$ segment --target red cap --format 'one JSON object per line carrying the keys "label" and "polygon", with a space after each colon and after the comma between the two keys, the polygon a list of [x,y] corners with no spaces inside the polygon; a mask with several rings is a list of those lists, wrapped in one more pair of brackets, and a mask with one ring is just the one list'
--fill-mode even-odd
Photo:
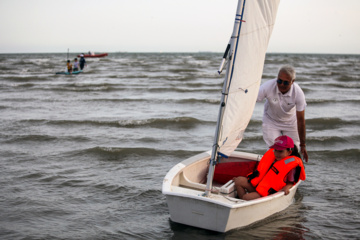
{"label": "red cap", "polygon": [[290,148],[294,148],[294,144],[293,139],[285,135],[284,135],[276,138],[274,144],[269,148],[272,148],[276,150],[284,150]]}

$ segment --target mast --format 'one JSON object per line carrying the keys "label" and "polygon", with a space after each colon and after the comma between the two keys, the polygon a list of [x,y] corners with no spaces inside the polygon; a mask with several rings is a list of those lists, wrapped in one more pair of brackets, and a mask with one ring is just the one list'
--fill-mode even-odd
{"label": "mast", "polygon": [[[207,184],[204,196],[208,196],[211,192],[214,172],[216,163],[219,156],[219,144],[218,144],[220,137],[222,123],[225,109],[229,91],[230,86],[233,74],[233,70],[234,62],[236,59],[236,50],[238,45],[241,27],[243,22],[243,15],[245,7],[246,0],[239,0],[238,3],[235,20],[233,31],[230,41],[230,50],[226,49],[224,57],[230,60],[228,62],[222,90],[222,95],[219,110],[217,124],[215,132],[214,143],[212,147],[212,153],[210,161],[209,169],[207,177]],[[221,72],[222,66],[220,66],[219,74]],[[220,64],[223,65],[224,61]]]}

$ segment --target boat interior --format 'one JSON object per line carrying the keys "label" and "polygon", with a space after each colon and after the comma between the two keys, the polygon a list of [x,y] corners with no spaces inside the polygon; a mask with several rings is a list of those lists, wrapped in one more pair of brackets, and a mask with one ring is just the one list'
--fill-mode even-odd
{"label": "boat interior", "polygon": [[[234,197],[235,193],[234,182],[231,180],[235,177],[240,176],[246,176],[254,170],[255,170],[258,163],[259,159],[258,155],[252,156],[249,160],[248,156],[236,155],[238,156],[231,156],[228,158],[224,159],[216,165],[215,169],[212,189],[212,193],[215,193],[232,197]],[[205,191],[206,187],[208,170],[209,168],[210,157],[201,159],[200,161],[194,161],[180,171],[177,177],[174,178],[172,185],[201,191]]]}

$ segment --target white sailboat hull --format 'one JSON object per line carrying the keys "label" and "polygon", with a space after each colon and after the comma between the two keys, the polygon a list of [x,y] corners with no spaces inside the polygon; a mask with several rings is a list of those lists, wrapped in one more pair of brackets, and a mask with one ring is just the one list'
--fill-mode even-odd
{"label": "white sailboat hull", "polygon": [[[264,197],[250,201],[246,201],[234,198],[233,184],[225,184],[228,186],[220,186],[214,182],[214,186],[211,194],[207,197],[203,196],[206,185],[202,182],[206,176],[210,155],[209,151],[190,158],[178,164],[171,169],[164,178],[162,190],[166,198],[170,214],[170,219],[175,222],[191,226],[219,232],[226,232],[233,229],[244,227],[264,219],[287,208],[294,200],[294,196],[300,181],[291,189],[289,195],[284,195],[283,191]],[[241,152],[235,152],[230,156],[230,161],[258,161],[262,156]]]}

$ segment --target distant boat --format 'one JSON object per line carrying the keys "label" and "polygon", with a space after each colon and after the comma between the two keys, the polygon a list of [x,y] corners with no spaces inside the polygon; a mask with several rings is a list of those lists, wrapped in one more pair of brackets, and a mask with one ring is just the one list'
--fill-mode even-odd
{"label": "distant boat", "polygon": [[244,132],[252,116],[261,81],[266,52],[271,33],[274,25],[277,11],[280,0],[239,0],[233,31],[232,35],[219,70],[220,74],[227,61],[226,71],[213,146],[211,151],[205,152],[189,158],[175,165],[166,175],[163,181],[162,191],[166,198],[170,214],[170,219],[175,222],[214,231],[223,232],[250,225],[285,209],[293,202],[295,193],[301,181],[300,179],[290,190],[290,194],[286,195],[281,191],[271,195],[248,201],[236,198],[235,188],[232,178],[240,175],[244,176],[253,171],[262,156],[251,153],[234,151],[242,140]]}
{"label": "distant boat", "polygon": [[[108,56],[108,53],[103,53],[99,54],[84,54],[82,55],[86,58],[99,58],[103,57]],[[81,55],[76,56],[79,57],[81,57]]]}
{"label": "distant boat", "polygon": [[[71,73],[67,72],[63,71],[65,72],[56,72],[56,74],[58,74],[71,75],[69,74]],[[82,70],[78,71],[73,71],[71,74],[79,74],[83,72]]]}

